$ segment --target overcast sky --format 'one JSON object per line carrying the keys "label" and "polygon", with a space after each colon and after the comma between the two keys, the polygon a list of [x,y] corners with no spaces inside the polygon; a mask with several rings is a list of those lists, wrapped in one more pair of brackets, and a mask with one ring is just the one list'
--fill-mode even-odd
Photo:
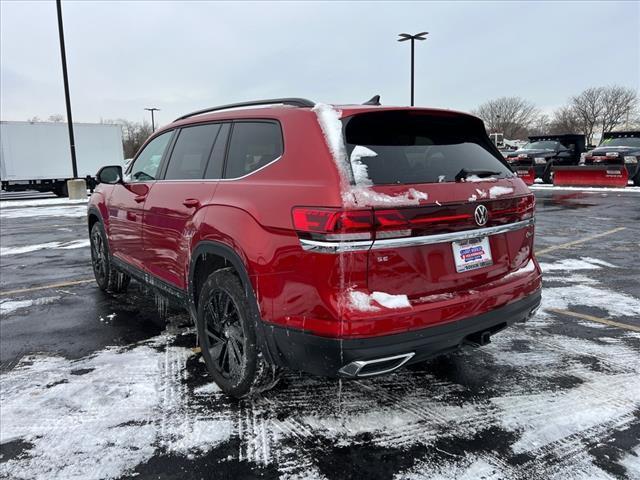
{"label": "overcast sky", "polygon": [[[410,44],[397,42],[397,33],[429,31],[428,40],[416,45],[416,105],[469,110],[489,99],[501,96],[523,96],[547,111],[564,103],[568,97],[590,86],[618,84],[638,89],[640,81],[640,2],[448,2],[444,3],[302,2],[182,2],[68,1],[62,1],[74,121],[92,122],[120,117],[138,121],[149,116],[144,107],[157,106],[159,124],[168,123],[180,114],[213,105],[260,98],[299,96],[330,103],[360,103],[379,93],[384,104],[406,105],[409,101]],[[30,2],[0,1],[1,120],[23,120],[65,112],[55,7],[54,0]]]}

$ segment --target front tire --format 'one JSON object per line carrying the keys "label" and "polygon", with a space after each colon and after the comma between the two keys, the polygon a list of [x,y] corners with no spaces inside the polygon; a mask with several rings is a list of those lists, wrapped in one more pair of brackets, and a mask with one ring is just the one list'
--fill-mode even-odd
{"label": "front tire", "polygon": [[276,367],[268,364],[260,352],[256,339],[255,321],[261,321],[253,315],[245,290],[232,269],[226,268],[214,272],[207,278],[200,291],[197,313],[197,327],[199,343],[205,363],[210,374],[223,392],[236,398],[243,398],[272,388],[277,383],[278,375]]}
{"label": "front tire", "polygon": [[131,278],[127,275],[114,269],[112,265],[105,232],[101,222],[95,222],[91,229],[90,238],[92,263],[95,279],[101,290],[117,293],[126,291]]}

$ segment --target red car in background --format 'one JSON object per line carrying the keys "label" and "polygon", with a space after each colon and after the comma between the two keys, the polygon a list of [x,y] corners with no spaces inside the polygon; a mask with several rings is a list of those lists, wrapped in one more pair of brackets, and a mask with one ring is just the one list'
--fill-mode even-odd
{"label": "red car in background", "polygon": [[380,106],[375,99],[364,105],[331,106],[300,99],[277,99],[215,107],[183,116],[153,134],[126,169],[105,166],[99,173],[100,184],[91,198],[88,216],[94,270],[98,286],[107,291],[123,291],[132,277],[187,307],[196,325],[202,354],[212,378],[228,394],[239,398],[273,386],[282,367],[333,377],[355,378],[382,374],[467,344],[484,345],[495,332],[532,316],[541,299],[541,272],[533,253],[535,199],[523,182],[517,178],[487,136],[482,121],[470,115],[446,110]]}

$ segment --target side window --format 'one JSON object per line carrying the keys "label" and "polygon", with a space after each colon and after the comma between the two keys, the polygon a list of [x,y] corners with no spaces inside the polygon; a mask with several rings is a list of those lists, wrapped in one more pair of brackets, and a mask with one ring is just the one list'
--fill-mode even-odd
{"label": "side window", "polygon": [[202,179],[204,174],[212,147],[220,129],[220,124],[207,124],[183,128],[181,129],[170,158],[165,176],[165,180],[180,179]]}
{"label": "side window", "polygon": [[156,179],[164,152],[174,132],[170,131],[160,135],[149,142],[135,160],[129,172],[125,177],[125,181],[130,182],[141,182],[152,181]]}
{"label": "side window", "polygon": [[229,122],[224,124],[223,123],[217,136],[205,174],[205,179],[218,179],[222,178],[222,173],[225,153],[230,126]]}
{"label": "side window", "polygon": [[272,122],[237,122],[233,127],[225,172],[225,178],[236,178],[241,177],[258,169],[278,158],[283,152],[282,134],[279,124]]}

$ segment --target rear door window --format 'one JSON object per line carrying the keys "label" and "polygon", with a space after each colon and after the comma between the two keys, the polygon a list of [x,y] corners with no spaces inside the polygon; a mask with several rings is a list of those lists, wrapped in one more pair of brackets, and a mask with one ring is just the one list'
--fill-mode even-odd
{"label": "rear door window", "polygon": [[[433,183],[454,181],[456,176],[462,169],[490,171],[496,172],[498,177],[512,176],[511,171],[504,161],[493,149],[482,124],[473,119],[462,116],[436,116],[403,111],[360,114],[344,119],[344,131],[347,150],[352,166],[359,162],[367,167],[367,174],[373,185],[427,183]],[[361,168],[357,177],[361,178]]]}
{"label": "rear door window", "polygon": [[221,127],[220,124],[206,124],[182,128],[180,131],[171,155],[165,175],[165,180],[198,179],[202,179],[215,141]]}
{"label": "rear door window", "polygon": [[280,157],[283,152],[283,143],[281,130],[279,124],[275,122],[263,121],[259,122],[236,122],[233,126],[224,177],[229,179],[242,177],[270,163]]}

